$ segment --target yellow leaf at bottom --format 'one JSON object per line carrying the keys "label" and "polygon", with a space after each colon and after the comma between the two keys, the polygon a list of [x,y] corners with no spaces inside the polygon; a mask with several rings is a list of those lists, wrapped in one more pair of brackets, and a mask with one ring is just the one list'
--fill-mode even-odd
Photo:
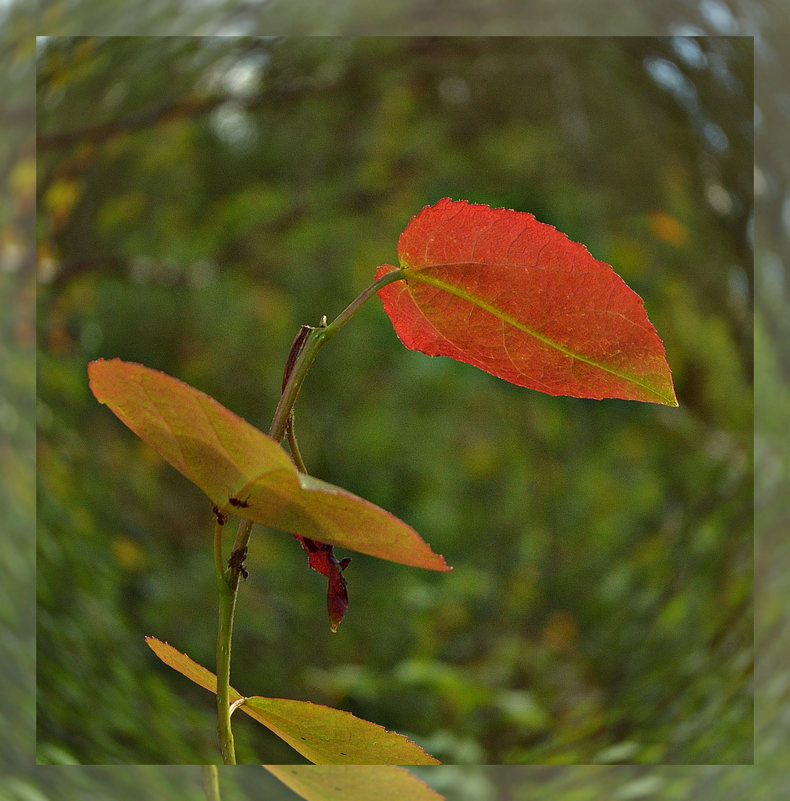
{"label": "yellow leaf at bottom", "polygon": [[[254,696],[246,698],[239,709],[269,729],[314,764],[333,765],[380,765],[405,764],[411,765],[440,764],[437,760],[404,736],[371,722],[356,717],[350,713],[315,703],[294,700]],[[173,647],[153,637],[146,637],[146,643],[163,662],[202,687],[216,693],[217,682],[216,675]],[[231,703],[243,697],[231,687],[230,697]]]}
{"label": "yellow leaf at bottom", "polygon": [[418,778],[403,768],[385,765],[374,767],[362,766],[279,766],[264,765],[272,774],[307,801],[443,801],[443,797]]}

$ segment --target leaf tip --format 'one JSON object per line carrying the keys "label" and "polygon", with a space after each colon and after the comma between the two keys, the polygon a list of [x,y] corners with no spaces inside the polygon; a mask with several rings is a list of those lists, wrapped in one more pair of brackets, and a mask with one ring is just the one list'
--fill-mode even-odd
{"label": "leaf tip", "polygon": [[667,366],[668,381],[665,386],[660,390],[656,390],[654,394],[658,396],[653,402],[670,407],[678,407],[679,405],[674,385],[668,365]]}
{"label": "leaf tip", "polygon": [[429,550],[429,554],[420,558],[418,561],[405,561],[402,563],[422,568],[439,572],[449,572],[453,570],[453,567],[447,563],[443,556],[432,551],[428,545]]}
{"label": "leaf tip", "polygon": [[443,555],[439,554],[436,554],[432,552],[432,556],[435,557],[432,564],[428,566],[430,570],[431,569],[441,572],[449,572],[453,570],[453,566],[448,565]]}

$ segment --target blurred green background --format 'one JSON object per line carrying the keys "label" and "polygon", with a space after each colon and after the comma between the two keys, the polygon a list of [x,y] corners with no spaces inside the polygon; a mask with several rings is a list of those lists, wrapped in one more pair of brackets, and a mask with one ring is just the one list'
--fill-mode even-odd
{"label": "blurred green background", "polygon": [[[319,356],[297,406],[300,443],[310,472],[379,504],[413,525],[456,569],[438,575],[355,555],[347,573],[351,609],[336,635],[327,629],[324,578],[307,569],[305,553],[290,536],[256,527],[237,616],[232,683],[242,692],[325,702],[409,735],[446,763],[744,763],[752,760],[752,41],[745,38],[128,38],[46,38],[38,48],[38,761],[46,763],[197,763],[217,760],[213,698],[158,662],[142,639],[151,633],[212,667],[216,623],[209,502],[90,396],[85,370],[91,358],[117,356],[163,370],[196,386],[265,431],[276,405],[283,363],[297,326],[336,314],[372,281],[377,264],[394,261],[398,235],[419,208],[444,196],[531,211],[608,261],[643,298],[668,352],[681,408],[552,397],[510,386],[468,366],[405,351],[375,299]],[[239,761],[298,762],[293,751],[251,721],[234,718]]]}

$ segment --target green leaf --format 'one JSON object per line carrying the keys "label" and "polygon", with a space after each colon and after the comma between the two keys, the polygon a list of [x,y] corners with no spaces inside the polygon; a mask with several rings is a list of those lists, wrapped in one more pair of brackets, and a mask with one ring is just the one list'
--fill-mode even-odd
{"label": "green leaf", "polygon": [[444,797],[432,789],[421,780],[403,768],[392,766],[367,767],[360,766],[279,766],[264,765],[264,767],[296,793],[308,801],[443,801]]}
{"label": "green leaf", "polygon": [[[360,719],[348,712],[309,702],[253,696],[247,697],[239,709],[269,729],[313,763],[326,765],[439,764],[436,759],[402,735],[388,731],[380,725]],[[216,694],[216,675],[173,647],[153,637],[146,637],[146,643],[162,661],[197,684]],[[230,688],[231,704],[242,697],[236,690]]]}
{"label": "green leaf", "polygon": [[385,510],[345,490],[299,472],[283,447],[205,394],[170,376],[144,366],[115,359],[93,361],[89,366],[90,387],[97,400],[106,404],[129,428],[159,452],[161,456],[204,491],[222,514],[237,514],[270,527],[403,564],[436,570],[450,570],[441,556],[434,553],[415,530]]}

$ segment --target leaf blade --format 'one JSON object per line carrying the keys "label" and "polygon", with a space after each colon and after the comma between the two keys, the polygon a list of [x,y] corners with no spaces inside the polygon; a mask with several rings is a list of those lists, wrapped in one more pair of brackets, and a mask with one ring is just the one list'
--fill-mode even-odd
{"label": "leaf blade", "polygon": [[431,788],[420,779],[404,769],[396,766],[381,766],[374,768],[362,766],[281,766],[263,765],[267,770],[307,801],[444,801],[444,797]]}
{"label": "leaf blade", "polygon": [[298,472],[287,453],[274,441],[207,395],[168,375],[136,363],[100,359],[89,364],[90,388],[97,399],[109,407],[121,421],[156,450],[169,463],[200,487],[222,513],[239,514],[263,525],[391,561],[434,570],[449,570],[442,556],[435,554],[411,527],[383,509],[343,489]]}
{"label": "leaf blade", "polygon": [[[382,726],[359,718],[347,712],[311,702],[255,696],[247,697],[239,709],[266,727],[314,764],[440,764],[437,760],[404,736],[387,730]],[[149,636],[144,639],[160,660],[195,683],[216,694],[216,675],[167,643]],[[242,697],[235,689],[230,688],[230,703]]]}
{"label": "leaf blade", "polygon": [[437,760],[404,736],[388,730],[378,724],[358,718],[350,713],[322,705],[301,701],[255,696],[247,699],[240,709],[268,728],[314,764],[355,765],[410,764],[440,764]]}
{"label": "leaf blade", "polygon": [[[510,382],[550,394],[597,398],[614,397],[677,405],[663,344],[646,316],[643,302],[606,263],[595,260],[583,245],[571,241],[553,227],[539,222],[531,214],[445,199],[414,216],[399,240],[398,253],[405,281],[388,284],[378,294],[404,346],[432,355],[443,355],[469,363]],[[384,264],[377,270],[377,278],[397,268]]]}

